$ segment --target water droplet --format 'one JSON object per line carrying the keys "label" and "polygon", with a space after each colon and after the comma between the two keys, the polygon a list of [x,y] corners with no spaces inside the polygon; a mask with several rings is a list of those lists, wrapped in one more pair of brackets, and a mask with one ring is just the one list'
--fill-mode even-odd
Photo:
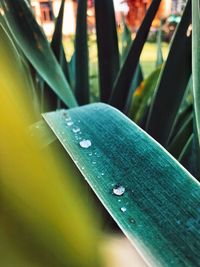
{"label": "water droplet", "polygon": [[121,207],[120,209],[122,212],[126,212],[127,209],[125,207]]}
{"label": "water droplet", "polygon": [[85,140],[85,139],[79,142],[79,143],[82,148],[89,148],[92,144],[90,140]]}
{"label": "water droplet", "polygon": [[63,115],[66,122],[67,122],[71,121],[71,117],[68,117],[67,114],[65,115]]}
{"label": "water droplet", "polygon": [[118,199],[118,202],[121,202],[121,199]]}
{"label": "water droplet", "polygon": [[96,164],[96,161],[93,161],[92,164]]}
{"label": "water droplet", "polygon": [[74,124],[72,123],[74,122],[71,121],[67,122],[68,127],[69,126],[72,126]]}
{"label": "water droplet", "polygon": [[86,168],[82,167],[80,168],[83,170]]}
{"label": "water droplet", "polygon": [[75,133],[76,133],[80,132],[80,128],[78,127],[76,127],[71,130]]}
{"label": "water droplet", "polygon": [[118,185],[113,188],[113,193],[118,196],[122,196],[125,192],[125,188],[122,186]]}
{"label": "water droplet", "polygon": [[66,133],[63,131],[60,133],[63,135]]}
{"label": "water droplet", "polygon": [[135,219],[131,218],[130,221],[130,223],[135,224],[136,223]]}
{"label": "water droplet", "polygon": [[104,176],[104,172],[101,172],[101,175]]}

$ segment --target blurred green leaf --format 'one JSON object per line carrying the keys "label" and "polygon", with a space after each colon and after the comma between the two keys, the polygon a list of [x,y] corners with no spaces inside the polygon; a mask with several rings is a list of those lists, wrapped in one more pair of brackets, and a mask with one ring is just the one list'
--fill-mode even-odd
{"label": "blurred green leaf", "polygon": [[[193,83],[193,87],[194,103],[194,107],[195,117],[194,115],[195,121],[195,132],[197,133],[198,145],[199,149],[200,147],[200,78],[199,74],[200,66],[200,50],[199,46],[200,38],[200,12],[199,1],[192,0],[192,51],[192,63]],[[197,154],[200,154],[200,150],[199,153]],[[198,164],[199,166],[199,161]]]}
{"label": "blurred green leaf", "polygon": [[180,154],[187,142],[193,131],[193,115],[192,112],[184,122],[174,138],[173,139],[171,143],[169,145],[167,149],[174,157],[178,159],[180,155]]}
{"label": "blurred green leaf", "polygon": [[151,266],[191,266],[195,267],[199,265],[200,236],[199,231],[200,205],[200,185],[167,151],[129,119],[117,110],[105,104],[93,104],[82,107],[43,114],[45,119],[75,163],[103,204],[123,231]]}
{"label": "blurred green leaf", "polygon": [[[21,115],[27,112],[27,107],[22,96],[15,94],[9,89],[10,84],[1,83],[0,98],[2,102],[0,106],[0,121],[1,125],[0,138],[0,165],[1,173],[0,177],[1,191],[0,214],[0,246],[1,266],[9,267],[20,266],[28,266],[59,267],[63,266],[78,267],[90,267],[99,266],[99,255],[98,251],[99,241],[99,229],[91,198],[88,198],[87,190],[77,181],[82,177],[69,157],[66,161],[66,153],[53,147],[49,147],[45,149],[41,150],[40,143],[36,137],[30,135],[27,129],[27,119]],[[10,250],[4,253],[2,253],[6,247]]]}
{"label": "blurred green leaf", "polygon": [[52,49],[57,59],[61,66],[69,84],[71,85],[71,83],[69,73],[69,69],[64,50],[62,41],[63,33],[62,35],[63,25],[63,21],[65,5],[65,0],[62,0],[58,16],[56,20],[54,32],[52,37],[51,46]]}
{"label": "blurred green leaf", "polygon": [[161,0],[153,0],[140,27],[137,33],[136,37],[131,46],[128,53],[125,61],[119,72],[113,87],[112,94],[109,103],[115,107],[122,111],[124,111],[125,108],[127,104],[128,98],[130,95],[131,83],[133,79],[134,74],[138,65],[140,56],[147,37],[153,20],[159,7]]}
{"label": "blurred green leaf", "polygon": [[173,126],[170,134],[170,138],[168,144],[170,144],[177,134],[179,130],[180,130],[182,126],[191,115],[193,112],[193,104],[188,104],[188,105],[183,108],[184,107],[180,107],[180,109],[177,115]]}
{"label": "blurred green leaf", "polygon": [[16,98],[20,99],[21,103],[26,106],[26,112],[21,108],[21,114],[22,118],[26,119],[29,123],[33,123],[38,117],[38,113],[35,112],[34,101],[33,90],[33,85],[30,79],[30,77],[26,67],[23,63],[17,49],[5,30],[0,23],[0,53],[1,57],[0,64],[1,71],[0,72],[0,86],[1,90],[6,90],[8,94],[12,97],[12,102]]}
{"label": "blurred green leaf", "polygon": [[108,102],[111,95],[113,85],[118,73],[120,64],[119,59],[119,55],[118,40],[116,26],[115,16],[114,9],[113,0],[107,1],[109,0],[95,0],[96,27],[97,40],[98,50],[99,70],[100,90],[100,98],[102,102]]}
{"label": "blurred green leaf", "polygon": [[156,67],[159,67],[163,62],[164,61],[162,51],[162,20],[160,23],[160,26],[157,31],[157,56],[156,63]]}
{"label": "blurred green leaf", "polygon": [[164,146],[166,146],[169,140],[169,136],[185,92],[187,87],[188,82],[191,76],[191,35],[187,36],[187,30],[191,22],[191,1],[189,0],[186,7],[180,23],[177,30],[172,43],[167,60],[163,69],[160,75],[159,82],[152,102],[151,107],[148,118],[146,129],[148,133],[152,136],[160,143]]}
{"label": "blurred green leaf", "polygon": [[130,46],[132,42],[131,32],[127,25],[125,21],[125,19],[123,16],[123,24],[122,41],[122,46],[121,59],[121,63],[123,64],[127,56]]}
{"label": "blurred green leaf", "polygon": [[76,25],[75,46],[75,92],[76,98],[78,102],[81,105],[90,103],[89,102],[89,72],[88,51],[88,47],[87,26],[87,0],[79,0],[78,2],[77,19]]}
{"label": "blurred green leaf", "polygon": [[48,42],[46,38],[42,32],[33,15],[27,2],[23,0],[1,0],[1,5],[5,13],[5,16],[9,27],[16,41],[23,52],[31,63],[43,78],[66,105],[70,107],[77,106],[76,101],[71,91],[71,89],[63,73],[61,68],[53,54],[51,50]]}
{"label": "blurred green leaf", "polygon": [[198,141],[195,137],[196,133],[192,133],[187,142],[183,148],[179,156],[179,161],[194,177],[200,181],[200,170],[199,161],[199,157],[198,152],[199,154]]}
{"label": "blurred green leaf", "polygon": [[131,106],[129,112],[129,117],[134,121],[137,123],[140,123],[144,116],[144,115],[148,108],[149,104],[150,101],[155,91],[159,76],[161,71],[161,67],[158,67],[153,73],[149,75],[149,77],[142,82],[134,93],[132,97],[132,101]]}
{"label": "blurred green leaf", "polygon": [[124,110],[124,113],[127,114],[129,110],[131,105],[132,97],[131,97],[139,86],[144,79],[142,68],[140,63],[139,63],[134,74],[133,79],[131,85],[131,89],[129,93],[131,95],[128,98],[127,104]]}

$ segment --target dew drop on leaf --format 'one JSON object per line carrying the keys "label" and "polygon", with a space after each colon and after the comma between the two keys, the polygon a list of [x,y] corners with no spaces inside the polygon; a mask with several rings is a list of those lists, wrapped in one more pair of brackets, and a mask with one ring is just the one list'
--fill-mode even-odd
{"label": "dew drop on leaf", "polygon": [[123,186],[119,185],[118,185],[114,187],[113,190],[113,194],[117,195],[118,196],[122,196],[125,192],[125,188]]}
{"label": "dew drop on leaf", "polygon": [[125,207],[121,207],[120,209],[122,212],[126,212],[127,209]]}
{"label": "dew drop on leaf", "polygon": [[90,140],[85,140],[85,139],[79,142],[79,143],[82,148],[89,148],[92,144]]}
{"label": "dew drop on leaf", "polygon": [[71,130],[75,133],[76,133],[80,132],[80,128],[78,127],[76,127]]}
{"label": "dew drop on leaf", "polygon": [[135,224],[136,223],[135,219],[131,218],[130,221],[130,223]]}
{"label": "dew drop on leaf", "polygon": [[68,127],[69,126],[72,126],[74,124],[72,123],[74,122],[71,121],[67,122]]}

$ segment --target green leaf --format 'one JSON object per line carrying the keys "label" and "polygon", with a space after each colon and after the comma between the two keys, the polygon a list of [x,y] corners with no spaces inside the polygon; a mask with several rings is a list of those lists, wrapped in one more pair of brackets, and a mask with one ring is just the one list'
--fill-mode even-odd
{"label": "green leaf", "polygon": [[19,46],[28,59],[38,72],[41,76],[49,85],[65,104],[70,107],[77,106],[76,101],[72,93],[69,85],[65,78],[61,68],[51,50],[48,42],[41,30],[34,17],[31,11],[27,2],[23,0],[1,0],[1,4],[4,11],[7,22],[10,29]]}
{"label": "green leaf", "polygon": [[111,97],[109,103],[115,107],[122,111],[125,109],[129,95],[129,94],[131,87],[131,83],[138,64],[141,53],[146,40],[153,20],[159,7],[161,0],[153,0],[151,5],[148,10],[146,15],[139,29],[135,39],[132,44],[130,48],[125,61],[117,77],[113,88]]}
{"label": "green leaf", "polygon": [[118,73],[119,69],[119,53],[117,33],[116,26],[115,15],[114,11],[113,0],[95,0],[96,27],[97,38],[98,52],[99,69],[100,91],[100,97],[102,102],[108,102],[111,94],[113,85]]}
{"label": "green leaf", "polygon": [[151,107],[147,123],[146,129],[148,133],[152,136],[160,143],[164,146],[166,146],[169,140],[171,130],[178,111],[188,84],[191,74],[191,35],[187,36],[187,30],[191,22],[191,1],[189,0],[186,7],[181,21],[179,25],[172,43],[166,63],[160,75],[159,81],[153,101]]}
{"label": "green leaf", "polygon": [[127,25],[125,21],[125,19],[123,16],[123,25],[122,42],[122,48],[121,57],[121,61],[123,64],[127,56],[128,51],[132,42],[131,32]]}
{"label": "green leaf", "polygon": [[193,131],[193,114],[190,114],[181,127],[172,141],[169,145],[167,149],[174,157],[178,159],[183,148],[187,142]]}
{"label": "green leaf", "polygon": [[151,266],[190,266],[197,267],[200,263],[199,255],[200,245],[199,225],[200,213],[200,185],[169,153],[146,133],[119,111],[105,104],[93,104],[77,108],[44,114],[45,119],[73,160],[103,204],[123,231]]}
{"label": "green leaf", "polygon": [[75,93],[77,100],[80,105],[87,104],[89,103],[89,73],[88,52],[88,48],[87,27],[87,0],[79,0],[78,2],[77,19],[75,41]]}
{"label": "green leaf", "polygon": [[69,73],[69,69],[64,50],[62,42],[62,37],[63,21],[65,5],[65,0],[62,0],[58,16],[56,20],[54,32],[52,37],[51,46],[52,49],[57,59],[61,66],[69,84],[71,85]]}
{"label": "green leaf", "polygon": [[[24,267],[40,266],[45,267],[59,267],[63,266],[78,267],[93,267],[99,266],[99,255],[98,251],[99,241],[99,225],[98,220],[92,207],[92,198],[88,199],[87,189],[83,185],[78,182],[82,177],[75,167],[70,158],[66,159],[66,152],[56,147],[48,147],[44,150],[40,150],[40,144],[36,137],[31,137],[27,130],[27,122],[22,114],[27,112],[27,107],[21,95],[13,94],[12,87],[6,89],[6,84],[0,83],[0,97],[1,101],[0,110],[0,121],[1,125],[0,138],[0,174],[1,193],[0,216],[0,248],[1,266]],[[4,255],[2,260],[2,253],[7,245],[1,242],[6,241],[2,235],[2,230],[9,239],[11,246],[11,251],[7,251],[7,255]],[[23,260],[24,256],[27,261],[14,264],[11,258],[12,256],[17,260],[16,254]],[[17,253],[13,256],[13,250]]]}
{"label": "green leaf", "polygon": [[42,148],[47,146],[53,143],[56,139],[56,137],[49,128],[43,120],[39,120],[41,121],[36,122],[29,127],[29,132],[31,137],[35,138],[37,137],[41,144],[41,146]]}
{"label": "green leaf", "polygon": [[200,174],[199,157],[198,140],[196,140],[195,136],[196,134],[194,133],[193,132],[185,145],[182,150],[178,160],[194,177],[200,181]]}
{"label": "green leaf", "polygon": [[200,147],[200,78],[199,74],[200,66],[200,50],[199,46],[200,38],[200,12],[199,1],[193,0],[192,1],[192,33],[193,31],[192,38],[192,63],[193,83],[193,89],[194,101],[195,121],[196,129],[198,141],[198,147]]}
{"label": "green leaf", "polygon": [[131,104],[132,97],[131,97],[142,82],[144,80],[141,64],[139,63],[137,67],[134,75],[133,78],[131,85],[131,89],[129,93],[131,95],[128,98],[127,104],[124,110],[125,114],[127,114],[130,108]]}
{"label": "green leaf", "polygon": [[193,104],[186,104],[188,105],[182,103],[182,105],[186,105],[185,107],[180,107],[180,109],[176,117],[175,122],[172,128],[172,130],[170,134],[170,139],[168,143],[169,144],[170,144],[180,130],[183,125],[186,121],[191,115],[193,112]]}
{"label": "green leaf", "polygon": [[134,121],[137,123],[140,123],[144,116],[144,115],[148,108],[149,104],[150,101],[155,91],[157,82],[161,71],[161,67],[158,67],[153,73],[149,75],[149,77],[142,82],[135,92],[132,97],[132,101],[131,106],[129,112],[129,117]]}
{"label": "green leaf", "polygon": [[26,106],[26,112],[20,108],[22,118],[24,118],[30,123],[34,122],[38,115],[34,106],[35,102],[34,103],[34,98],[33,85],[30,79],[30,75],[26,67],[23,63],[19,54],[14,44],[4,28],[0,25],[0,53],[1,57],[0,64],[0,86],[1,90],[5,90],[9,95],[10,93],[11,102],[18,98],[20,99],[21,103]]}
{"label": "green leaf", "polygon": [[160,23],[160,26],[157,32],[157,56],[156,63],[156,67],[160,66],[163,62],[164,61],[163,57],[162,48],[162,20]]}

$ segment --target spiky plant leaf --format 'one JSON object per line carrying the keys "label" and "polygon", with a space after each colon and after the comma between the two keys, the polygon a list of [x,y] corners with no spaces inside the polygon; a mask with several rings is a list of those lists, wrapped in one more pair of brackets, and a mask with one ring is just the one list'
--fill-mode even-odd
{"label": "spiky plant leaf", "polygon": [[118,75],[114,84],[111,96],[109,103],[122,111],[124,111],[125,107],[126,107],[131,87],[131,83],[138,64],[140,56],[151,26],[153,20],[159,7],[161,0],[153,0],[140,27],[137,33],[136,37],[131,46],[128,53],[125,61]]}
{"label": "spiky plant leaf", "polygon": [[87,0],[80,0],[81,1],[78,1],[77,20],[76,25],[75,46],[75,92],[76,98],[78,102],[81,105],[90,103],[89,102],[89,73],[88,52],[88,47],[87,26]]}
{"label": "spiky plant leaf", "polygon": [[64,110],[44,114],[45,119],[84,176],[103,204],[124,232],[151,266],[190,266],[197,267],[200,263],[199,255],[200,243],[199,227],[200,209],[200,185],[166,150],[119,111],[104,104],[93,104],[79,108],[75,108],[68,111]]}
{"label": "spiky plant leaf", "polygon": [[98,52],[99,68],[100,92],[100,98],[102,102],[108,102],[111,95],[113,85],[118,73],[119,69],[119,55],[118,40],[117,36],[115,16],[114,9],[113,0],[107,1],[109,0],[95,0],[96,27],[97,37]]}
{"label": "spiky plant leaf", "polygon": [[62,0],[58,16],[56,19],[55,27],[51,43],[51,47],[55,55],[61,66],[69,84],[71,85],[68,62],[67,62],[63,46],[62,40],[63,34],[62,35],[63,25],[63,21],[65,5],[65,0]]}
{"label": "spiky plant leaf", "polygon": [[171,143],[169,145],[167,149],[174,157],[178,159],[180,155],[181,152],[188,141],[193,131],[193,114],[190,114],[183,124],[182,123],[182,127],[179,130],[176,135],[173,139]]}
{"label": "spiky plant leaf", "polygon": [[32,100],[34,99],[33,90],[31,83],[30,78],[27,74],[27,71],[16,49],[14,44],[0,23],[0,52],[1,56],[0,65],[1,70],[0,75],[0,86],[2,91],[2,88],[6,88],[7,92],[12,98],[13,102],[15,98],[19,98],[22,104],[26,106],[27,113],[21,108],[21,116],[31,123],[36,119],[38,114],[34,113],[34,102],[32,105]]}
{"label": "spiky plant leaf", "polygon": [[71,91],[71,89],[63,73],[61,68],[53,54],[51,50],[48,42],[41,30],[34,17],[28,4],[25,0],[18,0],[14,1],[10,0],[1,0],[0,2],[5,14],[6,19],[9,27],[16,41],[23,52],[31,63],[42,77],[49,85],[65,104],[70,107],[77,106],[76,101]]}
{"label": "spiky plant leaf", "polygon": [[156,67],[158,67],[163,63],[164,59],[163,60],[162,45],[162,20],[160,23],[160,26],[157,32],[157,54],[156,63]]}
{"label": "spiky plant leaf", "polygon": [[189,0],[186,7],[181,21],[179,25],[172,43],[166,63],[160,75],[159,81],[151,108],[148,118],[146,129],[150,135],[151,135],[160,143],[165,146],[166,146],[169,140],[171,130],[185,92],[187,87],[188,82],[191,76],[191,35],[187,36],[187,30],[191,22],[191,0]]}
{"label": "spiky plant leaf", "polygon": [[159,76],[161,71],[161,67],[158,67],[153,73],[149,75],[149,77],[142,82],[140,84],[137,88],[132,97],[131,107],[130,108],[129,113],[129,117],[134,121],[137,123],[140,123],[144,116],[144,115],[148,108],[150,102],[155,91]]}
{"label": "spiky plant leaf", "polygon": [[[199,74],[200,64],[200,49],[198,43],[199,45],[200,37],[200,5],[199,1],[192,0],[192,33],[192,63],[193,83],[193,87],[194,103],[194,107],[195,117],[194,115],[195,122],[194,124],[196,137],[195,135],[194,139],[198,139],[197,140],[198,149],[200,146],[200,78]],[[198,164],[199,166],[200,156],[200,149],[199,148],[198,156]]]}
{"label": "spiky plant leaf", "polygon": [[[63,152],[52,147],[41,151],[40,144],[37,139],[29,135],[27,128],[27,119],[22,116],[22,110],[27,113],[27,107],[23,101],[25,99],[19,95],[10,92],[10,83],[1,83],[0,97],[1,101],[0,110],[0,122],[1,126],[0,137],[0,166],[1,172],[0,179],[1,189],[0,222],[1,233],[0,244],[1,266],[59,267],[63,266],[78,267],[90,267],[99,266],[99,259],[97,250],[98,242],[98,224],[91,207],[91,201],[89,201],[84,187],[77,183],[81,176],[70,159],[63,161]],[[3,251],[8,248],[10,253]]]}

